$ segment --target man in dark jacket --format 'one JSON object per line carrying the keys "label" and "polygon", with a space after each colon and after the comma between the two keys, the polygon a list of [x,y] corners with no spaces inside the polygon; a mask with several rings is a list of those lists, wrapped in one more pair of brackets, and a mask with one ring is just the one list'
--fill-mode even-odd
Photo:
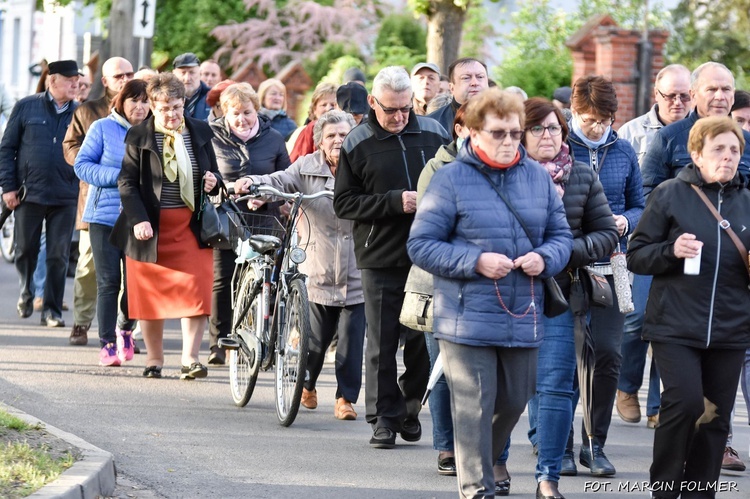
{"label": "man in dark jacket", "polygon": [[[729,116],[734,100],[735,82],[731,71],[722,64],[714,62],[706,62],[694,70],[691,77],[690,93],[696,108],[685,118],[659,130],[641,163],[641,169],[645,195],[649,194],[653,189],[665,180],[676,177],[680,170],[692,162],[687,146],[688,137],[691,129],[698,119],[709,116]],[[739,164],[739,171],[745,175],[750,174],[750,148],[746,148]],[[750,132],[744,131],[745,143],[750,142]]]}
{"label": "man in dark jacket", "polygon": [[211,88],[200,79],[200,61],[196,55],[192,53],[185,53],[176,57],[173,62],[173,73],[183,82],[186,91],[185,104],[185,116],[200,120],[207,121],[211,109],[206,102],[206,97]]}
{"label": "man in dark jacket", "polygon": [[[366,419],[373,427],[372,446],[378,448],[393,448],[397,431],[405,441],[417,441],[422,437],[418,416],[429,373],[429,361],[423,334],[403,328],[398,321],[404,295],[404,287],[411,263],[406,250],[406,243],[416,208],[416,188],[418,177],[426,162],[434,156],[440,146],[449,142],[449,136],[437,122],[413,113],[411,82],[408,74],[403,68],[387,67],[380,71],[374,80],[372,94],[367,97],[370,109],[368,122],[352,130],[343,144],[336,176],[334,206],[337,216],[355,221],[354,237],[357,266],[361,269],[365,300],[365,312],[368,324],[366,359]],[[404,352],[405,373],[397,380],[396,355],[402,330],[406,333]]]}
{"label": "man in dark jacket", "polygon": [[[15,263],[20,279],[21,289],[17,310],[20,317],[27,318],[33,313],[32,276],[37,264],[42,226],[46,221],[47,241],[47,273],[41,323],[51,327],[65,327],[61,315],[67,265],[75,220],[78,180],[73,170],[64,160],[62,146],[66,131],[78,104],[74,100],[77,93],[79,76],[76,61],[64,60],[49,63],[49,87],[47,91],[29,96],[19,101],[14,108],[0,144],[0,186],[3,192],[3,201],[15,211],[16,227],[16,250]],[[26,190],[25,202],[20,203],[18,193],[22,185]]]}
{"label": "man in dark jacket", "polygon": [[462,58],[455,61],[449,66],[448,71],[450,90],[453,97],[452,101],[447,105],[428,115],[428,117],[435,119],[447,130],[452,130],[456,112],[461,105],[468,101],[470,97],[477,94],[489,86],[489,82],[486,65],[482,62],[476,59],[470,58]]}
{"label": "man in dark jacket", "polygon": [[[79,245],[79,256],[75,272],[73,314],[74,322],[69,339],[70,345],[87,345],[87,334],[96,312],[97,287],[96,280],[96,273],[88,230],[88,223],[84,223],[81,219],[85,207],[89,186],[86,182],[80,181],[78,202],[75,228],[80,230]],[[76,110],[63,142],[63,153],[68,164],[72,167],[88,130],[93,122],[109,115],[112,100],[128,81],[132,80],[134,76],[132,64],[122,57],[112,57],[102,64],[102,82],[105,92],[103,96],[98,99],[83,103]]]}

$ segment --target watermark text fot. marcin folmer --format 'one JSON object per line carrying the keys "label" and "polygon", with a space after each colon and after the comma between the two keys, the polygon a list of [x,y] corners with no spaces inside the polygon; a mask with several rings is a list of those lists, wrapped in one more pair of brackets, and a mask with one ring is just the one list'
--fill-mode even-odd
{"label": "watermark text fot. marcin folmer", "polygon": [[736,481],[717,481],[701,482],[693,481],[671,482],[627,481],[617,481],[594,480],[584,482],[584,492],[598,493],[615,492],[707,492],[711,491],[716,492],[738,492],[739,488]]}

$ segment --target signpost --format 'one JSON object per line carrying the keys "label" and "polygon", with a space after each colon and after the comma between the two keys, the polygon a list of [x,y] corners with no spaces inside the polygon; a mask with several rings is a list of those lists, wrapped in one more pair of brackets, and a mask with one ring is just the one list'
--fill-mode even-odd
{"label": "signpost", "polygon": [[145,38],[152,38],[154,33],[155,17],[156,0],[136,0],[135,5],[135,12],[133,18],[133,37],[140,38],[138,67],[143,67],[145,55]]}

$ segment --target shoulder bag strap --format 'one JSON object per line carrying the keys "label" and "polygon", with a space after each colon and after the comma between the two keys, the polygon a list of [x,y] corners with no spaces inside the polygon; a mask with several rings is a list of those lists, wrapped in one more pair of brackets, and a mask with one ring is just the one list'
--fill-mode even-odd
{"label": "shoulder bag strap", "polygon": [[531,233],[528,228],[524,221],[518,213],[502,191],[496,186],[487,173],[478,168],[476,168],[477,171],[484,176],[484,177],[492,187],[518,221],[522,227],[533,247],[534,245],[534,241],[532,237]]}
{"label": "shoulder bag strap", "polygon": [[729,221],[723,218],[704,193],[699,187],[694,184],[691,184],[692,189],[695,191],[719,223],[719,225],[729,236],[741,255],[750,276],[750,263],[748,251],[745,246],[733,230],[730,225]]}

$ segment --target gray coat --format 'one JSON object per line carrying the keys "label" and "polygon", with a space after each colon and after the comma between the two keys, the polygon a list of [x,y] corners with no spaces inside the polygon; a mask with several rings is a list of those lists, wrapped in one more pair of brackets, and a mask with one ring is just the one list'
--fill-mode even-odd
{"label": "gray coat", "polygon": [[[338,218],[334,212],[332,199],[321,198],[310,202],[303,202],[302,207],[306,216],[300,218],[298,224],[301,247],[306,250],[308,257],[300,268],[308,277],[307,285],[309,301],[323,305],[341,307],[364,303],[364,298],[360,271],[357,269],[352,235],[354,222]],[[317,151],[300,158],[285,170],[266,175],[257,175],[249,176],[254,183],[271,185],[282,191],[309,194],[334,189],[334,177],[324,160],[321,152]]]}
{"label": "gray coat", "polygon": [[658,105],[654,104],[648,112],[624,124],[617,132],[620,139],[628,141],[631,144],[637,155],[640,165],[652,141],[655,137],[658,130],[664,127],[658,116]]}

